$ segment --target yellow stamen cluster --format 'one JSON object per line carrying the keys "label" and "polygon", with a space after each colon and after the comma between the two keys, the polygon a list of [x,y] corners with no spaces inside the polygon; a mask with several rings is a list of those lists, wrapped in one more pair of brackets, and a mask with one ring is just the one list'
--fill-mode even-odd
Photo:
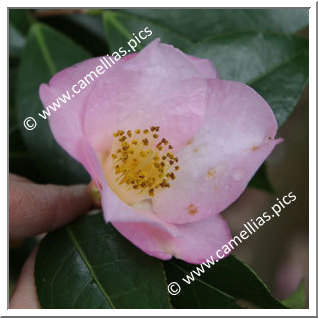
{"label": "yellow stamen cluster", "polygon": [[116,180],[119,185],[125,185],[127,189],[135,191],[139,194],[147,193],[152,198],[158,190],[170,187],[170,182],[176,179],[175,171],[179,170],[179,166],[177,165],[178,159],[171,151],[173,148],[165,138],[159,139],[159,127],[152,126],[151,128],[142,130],[138,129],[134,131],[129,130],[127,131],[119,130],[112,135],[116,138],[115,146],[112,150],[111,157],[113,159],[112,166],[116,176]]}

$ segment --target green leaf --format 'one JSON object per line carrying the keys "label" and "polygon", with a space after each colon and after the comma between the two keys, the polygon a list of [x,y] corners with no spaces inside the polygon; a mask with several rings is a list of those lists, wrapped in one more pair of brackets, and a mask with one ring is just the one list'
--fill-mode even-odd
{"label": "green leaf", "polygon": [[[208,268],[204,266],[197,265],[193,265],[180,261],[173,260],[166,263],[165,267],[168,283],[173,282],[177,282],[181,288],[180,294],[171,297],[172,304],[177,308],[198,308],[203,304],[204,308],[234,308],[234,299],[244,303],[248,303],[261,308],[286,308],[279,300],[272,296],[268,288],[252,270],[245,264],[234,256],[231,255]],[[198,277],[194,274],[188,274],[198,266],[205,271]],[[224,302],[226,298],[221,298],[221,294],[228,298],[228,305],[231,307],[224,307]],[[196,280],[190,284],[186,283],[192,281],[191,277]],[[186,279],[183,282],[182,278]]]}
{"label": "green leaf", "polygon": [[304,9],[295,8],[291,9],[126,9],[125,11],[132,15],[147,19],[167,28],[192,41],[199,41],[204,38],[215,35],[236,31],[269,31],[285,33],[293,33],[306,27],[309,21],[309,9]]}
{"label": "green leaf", "polygon": [[259,169],[250,181],[248,185],[249,187],[253,187],[258,188],[258,189],[267,191],[271,193],[275,193],[275,191],[268,177],[266,166],[265,162]]}
{"label": "green leaf", "polygon": [[[190,285],[192,286],[183,284],[180,293],[177,295],[171,295],[171,301],[174,308],[181,309],[207,309],[211,308],[215,309],[218,308],[227,309],[242,308],[235,302],[235,298],[210,284],[203,279],[198,278]],[[168,282],[176,282],[180,285],[181,280],[188,273],[187,269],[183,265],[187,263],[173,261],[165,262],[165,268]]]}
{"label": "green leaf", "polygon": [[160,37],[162,42],[172,44],[180,49],[184,49],[193,43],[186,38],[158,24],[152,22],[144,18],[140,18],[117,10],[108,10],[103,12],[103,19],[107,42],[108,42],[112,52],[117,51],[121,47],[129,49],[127,42],[135,39],[133,33],[138,36],[139,32],[147,28],[152,31],[152,35],[141,41],[137,48],[138,51],[144,47],[156,38]]}
{"label": "green leaf", "polygon": [[25,43],[25,39],[13,26],[9,25],[9,52],[10,56],[19,56],[22,49]]}
{"label": "green leaf", "polygon": [[254,32],[245,32],[213,37],[196,44],[188,50],[189,53],[202,58],[209,58],[215,65],[222,79],[244,82],[255,88],[265,99],[272,107],[277,119],[279,125],[283,124],[295,107],[308,80],[308,40],[295,36]]}
{"label": "green leaf", "polygon": [[26,36],[32,22],[32,19],[29,10],[21,9],[10,9],[9,12],[9,56],[19,57],[22,49],[24,47],[26,40]]}
{"label": "green leaf", "polygon": [[35,278],[39,300],[43,308],[170,308],[170,305],[162,263],[158,260],[145,254],[120,235],[109,223],[105,224],[102,213],[84,216],[75,222],[46,236],[41,243],[37,256],[35,268]]}
{"label": "green leaf", "polygon": [[82,46],[89,52],[94,56],[102,56],[107,54],[108,48],[105,40],[105,36],[103,24],[101,16],[93,16],[85,14],[73,14],[69,15],[46,16],[41,18],[41,22],[49,25],[55,29],[60,31],[65,35],[73,39],[74,41]]}
{"label": "green leaf", "polygon": [[29,153],[26,149],[19,130],[16,129],[9,133],[9,172],[17,174],[25,177],[33,181],[38,182],[43,182],[48,181],[41,176],[34,162],[30,157]]}
{"label": "green leaf", "polygon": [[281,63],[267,73],[251,82],[250,85],[263,96],[266,101],[271,105],[279,125],[280,126],[284,123],[295,108],[301,96],[304,89],[308,82],[309,62],[309,57],[307,52],[303,52],[298,55],[292,57],[287,61]]}
{"label": "green leaf", "polygon": [[15,27],[16,30],[21,34],[25,36],[26,36],[33,20],[33,19],[29,10],[23,9],[10,9],[9,12],[9,24]]}
{"label": "green leaf", "polygon": [[42,182],[46,180],[41,179],[34,162],[31,159],[22,138],[18,123],[16,114],[15,101],[15,97],[17,77],[17,68],[15,63],[10,63],[9,72],[9,171],[26,177],[32,180]]}
{"label": "green leaf", "polygon": [[306,298],[304,284],[304,280],[302,280],[299,284],[299,285],[296,291],[287,298],[281,302],[284,304],[284,305],[290,308],[297,309],[301,309],[305,308],[306,302]]}
{"label": "green leaf", "polygon": [[21,133],[27,148],[43,176],[47,176],[51,182],[62,184],[69,183],[88,182],[89,178],[84,168],[67,154],[55,141],[50,130],[47,120],[39,119],[37,127],[31,131],[26,130],[23,126],[23,122],[25,118],[30,116],[38,118],[37,114],[42,111],[43,107],[40,100],[38,91],[41,83],[48,82],[55,73],[65,68],[90,57],[90,55],[79,46],[63,35],[49,27],[36,23],[31,28],[28,35],[26,45],[22,53],[19,71],[18,83],[16,99],[18,119]]}

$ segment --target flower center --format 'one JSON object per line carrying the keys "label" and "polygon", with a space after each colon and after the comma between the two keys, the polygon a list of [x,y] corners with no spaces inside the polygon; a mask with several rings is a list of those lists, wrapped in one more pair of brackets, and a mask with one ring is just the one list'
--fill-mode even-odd
{"label": "flower center", "polygon": [[178,164],[178,159],[172,153],[173,146],[164,138],[160,138],[158,133],[160,127],[153,126],[149,129],[142,130],[138,129],[133,132],[130,130],[126,131],[120,130],[114,133],[114,140],[111,152],[106,163],[106,177],[111,188],[122,200],[129,204],[135,203],[150,197],[154,197],[157,192],[170,187],[170,182],[176,179],[175,173],[179,168]]}

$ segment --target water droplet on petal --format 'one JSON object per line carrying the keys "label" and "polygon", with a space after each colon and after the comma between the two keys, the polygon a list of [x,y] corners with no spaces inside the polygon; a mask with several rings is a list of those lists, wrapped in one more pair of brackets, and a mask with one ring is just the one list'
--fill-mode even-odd
{"label": "water droplet on petal", "polygon": [[233,178],[235,181],[239,181],[242,180],[243,176],[243,173],[239,171],[237,171],[233,174]]}

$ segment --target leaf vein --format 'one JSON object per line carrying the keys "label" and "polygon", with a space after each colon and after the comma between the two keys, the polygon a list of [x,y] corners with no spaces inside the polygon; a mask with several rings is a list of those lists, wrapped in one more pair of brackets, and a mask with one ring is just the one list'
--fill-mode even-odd
{"label": "leaf vein", "polygon": [[104,296],[107,300],[112,308],[116,308],[115,307],[106,291],[103,287],[96,274],[92,266],[90,265],[86,255],[85,254],[85,253],[81,247],[74,234],[69,225],[66,228],[67,232],[70,237],[83,261],[87,267],[92,276],[95,281],[97,285],[100,289]]}
{"label": "leaf vein", "polygon": [[55,67],[54,63],[51,57],[48,49],[44,40],[44,38],[42,32],[40,31],[40,27],[39,25],[35,25],[34,30],[35,30],[35,34],[38,41],[39,45],[40,48],[44,58],[47,63],[49,70],[49,71],[51,74],[52,77],[57,71]]}

